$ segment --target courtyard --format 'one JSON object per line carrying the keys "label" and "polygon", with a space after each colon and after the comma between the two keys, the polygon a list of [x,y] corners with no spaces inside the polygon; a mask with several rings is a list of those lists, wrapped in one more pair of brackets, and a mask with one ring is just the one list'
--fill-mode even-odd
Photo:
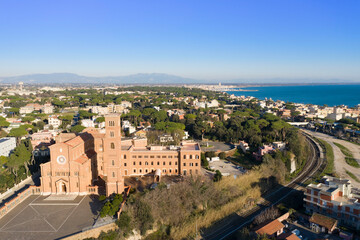
{"label": "courtyard", "polygon": [[213,170],[219,170],[222,174],[224,176],[236,175],[238,176],[243,174],[247,171],[245,169],[240,166],[234,164],[229,161],[223,160],[218,160],[220,161],[215,161],[209,162],[209,167]]}
{"label": "courtyard", "polygon": [[85,228],[93,225],[102,204],[95,197],[91,196],[59,196],[53,197],[32,195],[12,210],[0,220],[0,239],[58,239],[81,231]]}

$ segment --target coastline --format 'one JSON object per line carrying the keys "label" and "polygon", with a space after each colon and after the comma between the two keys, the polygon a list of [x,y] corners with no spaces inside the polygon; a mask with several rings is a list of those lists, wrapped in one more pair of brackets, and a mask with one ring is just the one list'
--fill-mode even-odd
{"label": "coastline", "polygon": [[[239,89],[226,88],[230,91],[224,91],[228,94],[238,96],[244,95],[246,97],[253,97],[262,100],[271,98],[275,101],[279,100],[282,101],[289,102],[306,104],[336,106],[345,105],[350,107],[354,107],[360,104],[360,97],[358,93],[360,92],[360,84],[347,84],[345,85],[338,84],[334,85],[300,85],[262,86],[248,86],[248,90],[243,88]],[[243,92],[241,94],[237,92]]]}

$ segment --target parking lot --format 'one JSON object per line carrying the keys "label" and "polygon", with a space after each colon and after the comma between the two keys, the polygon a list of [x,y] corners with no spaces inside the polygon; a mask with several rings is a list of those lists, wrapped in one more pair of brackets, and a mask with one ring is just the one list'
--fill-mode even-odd
{"label": "parking lot", "polygon": [[237,176],[241,175],[247,171],[241,167],[230,162],[225,160],[220,160],[218,161],[213,161],[209,162],[209,167],[213,170],[219,170],[222,174],[224,176],[237,175]]}
{"label": "parking lot", "polygon": [[97,215],[101,205],[94,197],[88,196],[77,196],[73,198],[52,198],[51,200],[47,200],[45,196],[31,196],[6,215],[0,219],[0,239],[57,239],[80,231],[86,227],[92,226]]}

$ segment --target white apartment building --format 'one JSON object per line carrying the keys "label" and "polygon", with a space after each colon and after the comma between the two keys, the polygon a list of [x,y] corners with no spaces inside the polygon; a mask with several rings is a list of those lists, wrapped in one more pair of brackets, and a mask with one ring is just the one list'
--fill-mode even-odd
{"label": "white apartment building", "polygon": [[58,128],[61,126],[62,122],[57,116],[49,116],[48,120],[48,124],[53,126],[53,127],[57,129]]}
{"label": "white apartment building", "polygon": [[84,119],[82,120],[81,121],[81,125],[87,128],[90,127],[95,127],[95,124],[93,120],[89,119]]}

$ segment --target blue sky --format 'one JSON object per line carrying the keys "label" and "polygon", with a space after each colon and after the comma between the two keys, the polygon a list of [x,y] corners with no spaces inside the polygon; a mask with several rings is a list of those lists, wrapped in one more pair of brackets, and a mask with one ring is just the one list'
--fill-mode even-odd
{"label": "blue sky", "polygon": [[138,73],[165,73],[202,79],[262,79],[266,78],[309,79],[325,79],[360,80],[360,1],[306,0],[283,0],[279,1],[265,0],[230,1],[192,0],[137,0],[131,1],[111,0],[63,0],[59,1],[37,0],[0,0],[0,76],[9,76],[36,73],[68,72],[91,76],[124,75]]}

